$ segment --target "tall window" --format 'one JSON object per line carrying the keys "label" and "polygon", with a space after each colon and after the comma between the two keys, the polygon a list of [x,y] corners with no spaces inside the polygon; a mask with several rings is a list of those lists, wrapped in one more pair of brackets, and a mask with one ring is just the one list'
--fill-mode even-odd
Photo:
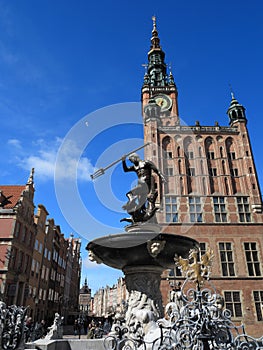
{"label": "tall window", "polygon": [[34,276],[35,266],[36,262],[35,259],[32,259],[31,270],[31,276]]}
{"label": "tall window", "polygon": [[228,158],[232,160],[235,160],[236,158],[235,152],[228,152]]}
{"label": "tall window", "polygon": [[217,168],[211,168],[209,169],[210,173],[210,176],[215,177],[217,176]]}
{"label": "tall window", "polygon": [[193,151],[186,151],[185,154],[186,158],[191,159],[195,158],[194,157],[194,155]]}
{"label": "tall window", "polygon": [[215,221],[218,222],[227,222],[227,214],[226,209],[225,198],[223,197],[213,197],[214,210],[215,216]]}
{"label": "tall window", "polygon": [[242,307],[241,303],[240,292],[238,291],[225,291],[224,294],[226,308],[230,310],[231,312],[232,317],[242,317]]}
{"label": "tall window", "polygon": [[169,176],[173,176],[174,175],[173,170],[173,168],[171,167],[167,167],[169,168],[165,168],[165,175]]}
{"label": "tall window", "polygon": [[208,151],[207,154],[207,158],[210,159],[215,159],[215,155],[213,151]]}
{"label": "tall window", "polygon": [[231,168],[230,170],[231,176],[236,177],[238,177],[238,168]]}
{"label": "tall window", "polygon": [[238,197],[236,198],[238,211],[239,217],[240,222],[251,222],[251,216],[249,204],[248,199],[248,197]]}
{"label": "tall window", "polygon": [[165,159],[172,159],[173,157],[173,153],[170,151],[165,151],[164,154]]}
{"label": "tall window", "polygon": [[189,197],[189,203],[190,217],[190,221],[193,222],[201,222],[203,221],[202,214],[202,207],[201,198],[199,197]]}
{"label": "tall window", "polygon": [[166,222],[178,222],[178,218],[177,203],[177,197],[173,196],[168,196],[166,197],[165,198],[165,208]]}
{"label": "tall window", "polygon": [[200,242],[199,244],[201,255],[204,255],[206,253],[207,247],[207,243],[205,242]]}
{"label": "tall window", "polygon": [[253,291],[253,295],[254,299],[256,312],[257,316],[257,320],[259,321],[263,321],[263,307],[262,309],[263,301],[263,291]]}
{"label": "tall window", "polygon": [[195,168],[188,168],[188,175],[191,176],[195,176]]}
{"label": "tall window", "polygon": [[260,265],[256,243],[257,242],[245,242],[244,245],[246,259],[248,272],[249,276],[261,276]]}
{"label": "tall window", "polygon": [[233,253],[232,247],[232,243],[228,242],[221,242],[219,243],[219,247],[221,263],[222,272],[223,276],[235,276],[234,266]]}

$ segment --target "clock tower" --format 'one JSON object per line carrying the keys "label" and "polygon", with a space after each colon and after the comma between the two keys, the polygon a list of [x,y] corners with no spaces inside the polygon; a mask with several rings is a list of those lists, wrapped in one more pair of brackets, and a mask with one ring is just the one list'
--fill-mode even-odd
{"label": "clock tower", "polygon": [[[155,204],[160,207],[156,214],[157,221],[161,228],[162,232],[191,237],[199,242],[201,251],[205,252],[209,247],[214,251],[214,260],[211,280],[216,289],[222,293],[234,321],[245,325],[247,333],[253,336],[262,336],[263,306],[263,211],[262,198],[247,125],[248,121],[244,106],[237,101],[233,94],[227,112],[229,125],[221,125],[216,121],[211,125],[203,125],[197,120],[193,126],[181,123],[178,112],[177,89],[171,72],[165,63],[165,54],[161,47],[154,16],[150,50],[148,54],[148,61],[141,92],[145,144],[151,142],[151,146],[145,147],[145,159],[152,161],[165,176],[167,183],[161,184],[156,176],[155,181],[159,195]],[[170,288],[176,282],[184,280],[179,271],[177,269],[163,273],[161,287],[164,303],[168,302]]]}
{"label": "clock tower", "polygon": [[148,59],[147,70],[144,77],[144,82],[142,88],[142,105],[143,111],[142,111],[145,124],[146,126],[151,120],[157,118],[159,124],[163,126],[168,125],[174,126],[179,123],[178,116],[178,107],[177,98],[178,94],[176,85],[175,85],[172,72],[167,73],[167,66],[165,63],[165,54],[160,45],[160,41],[156,25],[156,18],[153,16],[153,26],[150,50],[148,53]]}
{"label": "clock tower", "polygon": [[[153,25],[150,50],[148,53],[148,64],[146,65],[147,69],[144,76],[144,80],[141,92],[142,109],[142,113],[144,124],[144,143],[152,142],[152,146],[145,149],[145,158],[153,161],[159,169],[164,170],[162,161],[163,156],[162,151],[162,139],[161,134],[157,131],[167,127],[175,127],[180,124],[178,110],[178,91],[171,70],[167,73],[167,66],[165,62],[165,54],[161,47],[157,29],[155,16],[152,16]],[[161,200],[163,193],[163,189],[158,179],[156,179],[156,182],[159,195],[155,204],[160,205]]]}

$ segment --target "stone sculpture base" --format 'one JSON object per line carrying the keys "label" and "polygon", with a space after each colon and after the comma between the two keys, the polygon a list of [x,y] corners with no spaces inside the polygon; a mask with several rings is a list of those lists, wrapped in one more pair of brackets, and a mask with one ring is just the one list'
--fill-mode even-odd
{"label": "stone sculpture base", "polygon": [[150,322],[154,322],[158,319],[163,316],[162,297],[160,291],[161,274],[164,268],[153,266],[146,266],[128,266],[123,269],[125,276],[126,286],[129,294],[127,311],[125,317],[125,323],[128,328],[129,336],[135,339],[139,339],[144,336],[147,332],[148,325]]}

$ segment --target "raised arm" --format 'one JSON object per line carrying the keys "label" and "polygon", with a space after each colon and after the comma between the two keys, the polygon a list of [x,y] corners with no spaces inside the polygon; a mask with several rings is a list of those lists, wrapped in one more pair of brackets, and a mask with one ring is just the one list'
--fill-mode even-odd
{"label": "raised arm", "polygon": [[126,156],[125,154],[122,158],[122,164],[124,172],[126,172],[135,171],[134,166],[128,167],[126,163]]}

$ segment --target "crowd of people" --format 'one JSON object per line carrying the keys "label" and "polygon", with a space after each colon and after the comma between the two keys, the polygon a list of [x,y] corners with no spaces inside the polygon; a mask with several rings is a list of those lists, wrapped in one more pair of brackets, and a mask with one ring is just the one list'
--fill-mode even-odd
{"label": "crowd of people", "polygon": [[83,318],[80,317],[75,320],[74,325],[74,334],[79,336],[79,338],[81,334],[87,335],[87,339],[97,339],[101,338],[105,336],[110,332],[112,325],[112,320],[110,317],[104,318],[89,318],[91,317]]}
{"label": "crowd of people", "polygon": [[[110,331],[112,326],[113,321],[111,317],[103,318],[104,317],[97,318],[99,317],[83,317],[79,316],[81,317],[76,318],[73,325],[74,335],[77,336],[86,335],[88,339],[97,339],[102,338],[107,335]],[[43,338],[47,335],[49,329],[44,319],[40,322],[33,322],[32,317],[27,317],[25,323],[24,327],[25,337],[25,343],[37,340]]]}

